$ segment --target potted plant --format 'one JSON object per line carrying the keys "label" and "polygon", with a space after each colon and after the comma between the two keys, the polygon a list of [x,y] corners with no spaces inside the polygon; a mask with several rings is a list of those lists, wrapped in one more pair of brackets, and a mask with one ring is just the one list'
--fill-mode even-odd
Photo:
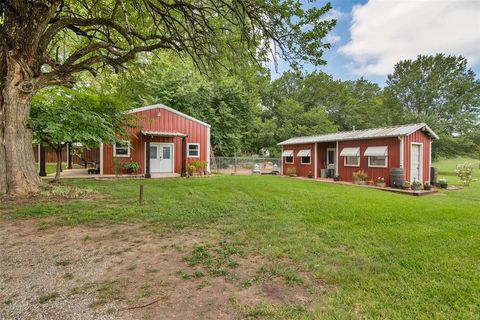
{"label": "potted plant", "polygon": [[308,178],[313,178],[313,174],[312,171],[309,171],[308,174]]}
{"label": "potted plant", "polygon": [[384,187],[382,188],[386,187],[386,183],[384,178],[382,177],[378,177],[376,181],[376,185],[379,187]]}
{"label": "potted plant", "polygon": [[341,176],[337,175],[335,175],[333,179],[335,180],[333,181],[341,181]]}
{"label": "potted plant", "polygon": [[189,176],[193,176],[194,173],[196,169],[194,165],[190,164],[190,166],[189,164],[187,168],[188,174]]}
{"label": "potted plant", "polygon": [[287,175],[291,177],[296,177],[297,175],[297,171],[295,167],[291,167],[287,168]]}
{"label": "potted plant", "polygon": [[366,185],[366,181],[365,181],[368,177],[368,175],[362,170],[358,170],[360,171],[353,172],[353,179],[355,184],[362,185]]}
{"label": "potted plant", "polygon": [[130,161],[125,162],[123,165],[123,169],[127,171],[130,175],[131,174],[138,172],[139,168],[140,168],[140,164],[138,162],[130,160]]}
{"label": "potted plant", "polygon": [[408,190],[410,189],[411,185],[412,184],[408,181],[405,181],[403,187],[403,189]]}
{"label": "potted plant", "polygon": [[447,189],[448,187],[447,179],[445,178],[440,178],[438,181],[439,184],[442,189]]}
{"label": "potted plant", "polygon": [[422,185],[420,181],[416,180],[414,180],[411,184],[411,189],[414,190],[420,190],[422,189]]}
{"label": "potted plant", "polygon": [[431,185],[429,181],[426,181],[424,184],[424,190],[431,190]]}

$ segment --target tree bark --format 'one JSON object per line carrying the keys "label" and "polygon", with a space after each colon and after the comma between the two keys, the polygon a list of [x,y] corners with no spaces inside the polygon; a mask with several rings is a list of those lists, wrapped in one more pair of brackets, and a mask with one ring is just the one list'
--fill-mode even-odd
{"label": "tree bark", "polygon": [[7,187],[7,182],[6,161],[5,149],[3,146],[3,140],[4,142],[3,135],[3,100],[1,92],[0,93],[0,195],[1,195],[7,192],[8,188]]}
{"label": "tree bark", "polygon": [[2,115],[0,129],[0,155],[4,155],[0,160],[0,172],[4,167],[5,173],[5,179],[0,184],[5,186],[0,187],[0,191],[7,192],[12,195],[22,195],[37,192],[41,184],[41,180],[38,175],[35,168],[34,154],[32,147],[32,133],[28,126],[28,122],[33,94],[33,92],[25,92],[22,86],[25,73],[21,64],[12,56],[7,57],[8,65],[8,70],[2,93]]}
{"label": "tree bark", "polygon": [[32,143],[32,133],[28,126],[32,97],[41,86],[42,74],[41,69],[43,56],[43,52],[37,52],[41,37],[62,0],[34,1],[12,0],[6,5],[2,5],[3,15],[3,22],[0,26],[0,194],[5,193],[12,195],[23,195],[37,192],[42,182],[36,171]]}
{"label": "tree bark", "polygon": [[56,169],[56,173],[55,177],[53,181],[57,183],[60,181],[61,170],[62,162],[62,146],[60,145],[55,148],[55,149],[57,164]]}

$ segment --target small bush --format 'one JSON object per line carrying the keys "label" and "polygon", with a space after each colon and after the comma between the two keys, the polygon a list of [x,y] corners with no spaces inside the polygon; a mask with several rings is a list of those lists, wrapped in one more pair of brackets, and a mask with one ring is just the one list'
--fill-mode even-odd
{"label": "small bush", "polygon": [[476,179],[473,179],[473,174],[472,176],[473,170],[473,164],[467,161],[462,164],[458,164],[456,167],[456,173],[459,178],[464,186],[469,186],[471,182],[476,181]]}
{"label": "small bush", "polygon": [[124,169],[132,173],[137,173],[140,168],[140,164],[138,162],[134,161],[128,161],[123,164],[123,169]]}
{"label": "small bush", "polygon": [[287,175],[296,175],[297,173],[297,171],[295,167],[290,167],[288,168],[287,169]]}
{"label": "small bush", "polygon": [[368,174],[363,170],[360,170],[352,173],[354,181],[364,181],[368,178]]}

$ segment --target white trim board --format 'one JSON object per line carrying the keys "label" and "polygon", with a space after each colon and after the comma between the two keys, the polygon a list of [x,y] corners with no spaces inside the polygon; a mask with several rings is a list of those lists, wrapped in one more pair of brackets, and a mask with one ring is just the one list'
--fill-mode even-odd
{"label": "white trim board", "polygon": [[419,153],[420,151],[419,158],[420,158],[419,165],[419,176],[420,174],[419,180],[422,184],[424,183],[423,179],[424,179],[423,175],[424,163],[424,148],[423,143],[417,142],[411,142],[410,147],[410,169],[409,178],[410,182],[413,182],[412,171],[412,146],[415,145],[419,145],[420,147]]}

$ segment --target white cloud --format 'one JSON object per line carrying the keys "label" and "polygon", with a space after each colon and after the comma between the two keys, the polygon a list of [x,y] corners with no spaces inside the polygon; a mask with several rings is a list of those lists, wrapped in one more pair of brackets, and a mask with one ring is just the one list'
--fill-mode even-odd
{"label": "white cloud", "polygon": [[365,75],[385,75],[392,72],[395,63],[404,59],[414,58],[420,54],[429,54],[442,53],[466,56],[471,66],[480,62],[480,1],[476,0],[377,0],[369,0],[366,4],[354,6],[352,10],[352,20],[350,28],[351,40],[339,49],[340,52],[351,58],[352,62],[349,66],[353,73]]}
{"label": "white cloud", "polygon": [[341,36],[338,35],[333,33],[329,33],[325,38],[325,42],[329,43],[333,45],[341,41]]}
{"label": "white cloud", "polygon": [[344,20],[348,18],[349,14],[336,9],[332,8],[323,16],[322,15],[322,20],[329,20],[334,19],[338,21]]}

